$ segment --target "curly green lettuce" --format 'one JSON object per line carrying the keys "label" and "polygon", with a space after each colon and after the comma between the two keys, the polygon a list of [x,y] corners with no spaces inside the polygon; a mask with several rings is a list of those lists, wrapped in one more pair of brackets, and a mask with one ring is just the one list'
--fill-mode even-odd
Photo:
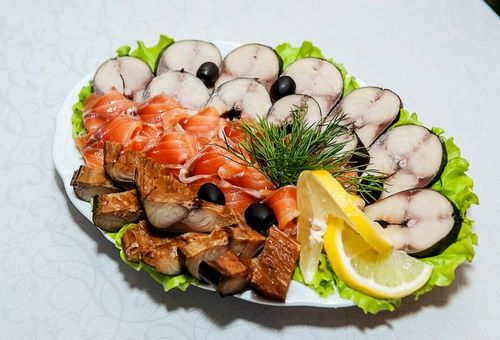
{"label": "curly green lettuce", "polygon": [[160,58],[159,57],[162,51],[173,43],[174,39],[168,36],[164,35],[160,35],[159,41],[154,45],[148,48],[142,41],[138,40],[137,43],[137,48],[131,51],[131,47],[127,45],[123,45],[116,50],[118,56],[131,56],[136,57],[146,62],[152,71],[155,72]]}
{"label": "curly green lettuce", "polygon": [[[321,254],[318,269],[314,275],[312,282],[308,286],[317,292],[321,296],[325,298],[332,294],[334,291],[335,279],[336,279],[335,275],[325,254]],[[292,279],[301,283],[305,284],[300,268],[297,265],[293,274]]]}
{"label": "curly green lettuce", "polygon": [[82,88],[79,93],[78,100],[72,107],[72,114],[71,118],[72,130],[72,135],[73,139],[81,136],[85,134],[86,132],[83,122],[83,118],[82,118],[85,100],[90,96],[93,91],[93,82],[89,80],[88,84],[83,87]]}
{"label": "curly green lettuce", "polygon": [[142,262],[134,263],[127,260],[122,245],[122,237],[125,232],[130,229],[136,227],[136,223],[132,223],[123,226],[117,233],[108,233],[108,236],[114,240],[116,248],[120,249],[120,258],[127,264],[137,271],[144,269],[154,280],[162,285],[165,292],[167,292],[175,288],[185,291],[191,284],[198,282],[195,278],[188,274],[182,274],[170,276],[160,273],[150,266]]}

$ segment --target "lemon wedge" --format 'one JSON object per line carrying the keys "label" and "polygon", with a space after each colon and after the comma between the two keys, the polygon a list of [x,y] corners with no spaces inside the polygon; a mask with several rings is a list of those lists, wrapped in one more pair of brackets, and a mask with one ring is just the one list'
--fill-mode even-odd
{"label": "lemon wedge", "polygon": [[432,266],[413,258],[402,251],[394,250],[388,252],[380,253],[342,220],[338,218],[330,218],[324,236],[324,247],[329,261],[337,276],[350,287],[361,292],[375,297],[389,299],[399,298],[409,295],[424,285],[432,274]]}
{"label": "lemon wedge", "polygon": [[323,238],[329,217],[339,218],[355,230],[375,249],[380,252],[387,252],[391,250],[392,246],[383,229],[379,224],[368,219],[361,210],[364,204],[362,198],[347,193],[340,183],[336,180],[326,171],[303,171],[299,177],[297,184],[297,201],[299,212],[297,237],[301,246],[299,264],[305,283],[312,282],[314,274],[317,270],[318,263],[324,244]]}

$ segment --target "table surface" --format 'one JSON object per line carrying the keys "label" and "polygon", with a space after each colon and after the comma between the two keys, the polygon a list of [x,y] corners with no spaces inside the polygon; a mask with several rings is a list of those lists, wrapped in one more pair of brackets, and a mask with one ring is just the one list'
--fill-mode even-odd
{"label": "table surface", "polygon": [[[78,339],[195,338],[199,339],[242,338],[397,338],[423,339],[440,338],[497,339],[500,332],[500,226],[497,217],[500,187],[498,178],[500,135],[494,129],[499,126],[500,26],[498,17],[481,1],[322,1],[293,2],[261,1],[32,1],[1,1],[0,22],[0,177],[0,210],[3,217],[0,244],[0,337],[7,339]],[[56,115],[68,90],[84,75],[113,54],[116,47],[140,39],[154,44],[160,32],[179,39],[188,38],[266,43],[273,46],[286,40],[296,44],[307,38],[322,47],[325,54],[343,62],[350,72],[370,84],[391,88],[400,94],[406,107],[417,112],[427,125],[444,127],[452,135],[471,164],[470,175],[474,178],[481,205],[470,210],[480,242],[474,262],[459,269],[455,283],[446,289],[436,289],[416,302],[407,299],[397,312],[366,316],[357,308],[330,310],[310,308],[280,308],[256,305],[193,288],[187,294],[175,291],[167,294],[144,273],[139,273],[121,263],[117,251],[70,204],[52,164],[51,149]]]}

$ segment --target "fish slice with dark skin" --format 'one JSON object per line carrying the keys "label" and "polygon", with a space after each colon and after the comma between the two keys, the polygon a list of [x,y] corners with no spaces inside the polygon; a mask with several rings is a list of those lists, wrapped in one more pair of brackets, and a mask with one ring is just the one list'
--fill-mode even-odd
{"label": "fish slice with dark skin", "polygon": [[402,104],[401,100],[397,94],[390,90],[377,87],[364,87],[354,90],[345,97],[341,101],[335,108],[331,115],[344,114],[349,121],[353,124],[354,130],[358,137],[365,147],[369,147],[393,122],[397,120]]}
{"label": "fish slice with dark skin", "polygon": [[432,184],[435,179],[439,177],[447,161],[446,151],[440,138],[427,128],[416,125],[404,125],[391,129],[377,139],[369,148],[370,162],[367,167],[367,171],[375,171],[387,177],[384,182],[383,191],[380,195],[380,198],[384,198],[396,193],[407,190],[417,188],[422,188]]}
{"label": "fish slice with dark skin", "polygon": [[135,227],[127,229],[122,238],[122,248],[128,261],[135,263],[142,262],[154,268],[159,272],[166,275],[176,275],[182,272],[184,262],[179,253],[179,247],[185,245],[186,241],[183,237],[174,237],[161,234],[148,226],[144,220],[137,223]]}
{"label": "fish slice with dark skin", "polygon": [[166,48],[160,57],[156,74],[159,75],[167,71],[181,71],[196,75],[198,70],[201,65],[207,62],[214,63],[218,68],[222,61],[222,57],[220,51],[213,43],[197,40],[180,40],[182,41],[177,41]]}
{"label": "fish slice with dark skin", "polygon": [[225,83],[216,89],[206,106],[212,106],[218,111],[221,116],[230,120],[239,119],[254,119],[265,116],[271,105],[271,99],[265,87],[255,79],[247,78],[236,78]]}
{"label": "fish slice with dark skin", "polygon": [[100,228],[106,231],[112,232],[116,232],[125,224],[136,222],[141,217],[142,212],[137,195],[137,191],[134,189],[125,192],[105,194],[95,195],[93,203],[93,223]]}
{"label": "fish slice with dark skin", "polygon": [[461,226],[461,220],[460,213],[447,198],[438,192],[430,189],[414,189],[395,194],[374,203],[363,209],[367,216],[385,226],[385,233],[392,241],[394,248],[402,250],[415,257],[426,257],[435,255],[440,253],[456,240]]}
{"label": "fish slice with dark skin", "polygon": [[198,111],[204,107],[210,97],[209,91],[203,82],[198,78],[196,76],[189,73],[177,71],[166,71],[153,79],[145,90],[142,99],[145,101],[160,94],[164,94],[172,98],[188,110],[194,111]]}
{"label": "fish slice with dark skin", "polygon": [[123,148],[122,144],[105,141],[103,149],[104,159],[104,168],[108,176],[115,182],[126,189],[135,188],[135,174],[137,167],[145,158],[143,153],[136,151],[128,151],[122,152]]}
{"label": "fish slice with dark skin", "polygon": [[94,76],[93,84],[94,88],[94,93],[99,94],[103,94],[114,89],[122,93],[127,97],[132,98],[136,101],[141,101],[143,92],[146,87],[153,78],[153,74],[147,64],[139,58],[128,56],[124,56],[106,60],[97,70]]}
{"label": "fish slice with dark skin", "polygon": [[250,263],[250,284],[257,290],[266,296],[281,301],[285,302],[288,289],[300,252],[300,245],[296,240],[282,232],[274,226],[269,229],[269,233],[262,251],[257,257],[252,259]]}
{"label": "fish slice with dark skin", "polygon": [[317,58],[303,58],[292,63],[284,70],[283,74],[292,78],[295,82],[296,86],[295,93],[308,95],[313,97],[321,107],[321,111],[324,116],[328,115],[341,98],[343,91],[343,79],[341,74],[337,67],[331,63],[325,60]]}
{"label": "fish slice with dark skin", "polygon": [[219,77],[215,85],[216,88],[233,79],[245,77],[255,79],[261,83],[268,91],[279,75],[281,68],[281,60],[275,51],[271,47],[259,44],[246,44],[235,49],[226,55],[222,63]]}
{"label": "fish slice with dark skin", "polygon": [[293,111],[304,107],[305,122],[309,125],[315,125],[321,121],[322,115],[321,109],[319,105],[313,97],[306,95],[299,95],[295,94],[286,96],[276,101],[270,109],[266,117],[268,121],[274,124],[281,125],[285,124],[289,126],[292,122],[293,116]]}
{"label": "fish slice with dark skin", "polygon": [[71,184],[77,197],[85,201],[89,202],[95,195],[113,193],[121,191],[120,189],[115,186],[111,180],[106,174],[103,167],[98,167],[92,168],[82,165],[74,173],[71,182]]}

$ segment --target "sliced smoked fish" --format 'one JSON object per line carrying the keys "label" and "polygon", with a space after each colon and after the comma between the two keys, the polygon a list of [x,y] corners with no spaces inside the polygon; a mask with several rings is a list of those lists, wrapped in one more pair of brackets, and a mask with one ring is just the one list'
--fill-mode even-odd
{"label": "sliced smoked fish", "polygon": [[71,182],[76,195],[81,199],[85,201],[90,201],[95,195],[111,193],[120,191],[112,182],[102,167],[91,168],[81,165],[74,173]]}
{"label": "sliced smoked fish", "polygon": [[118,193],[101,194],[94,197],[93,214],[93,223],[100,228],[106,231],[115,232],[119,230],[125,224],[136,222],[141,216],[142,212],[137,195],[137,191],[135,189]]}
{"label": "sliced smoked fish", "polygon": [[122,247],[127,260],[134,263],[142,262],[151,266],[161,273],[167,275],[176,275],[181,273],[184,263],[182,259],[179,255],[179,247],[186,243],[185,239],[181,237],[166,236],[156,232],[147,225],[146,221],[142,220],[134,227],[126,230],[122,237]]}
{"label": "sliced smoked fish", "polygon": [[299,256],[300,248],[300,244],[293,238],[287,235],[275,227],[271,227],[263,249],[257,257],[252,259],[250,263],[250,283],[261,293],[276,300],[285,301],[288,289],[297,260]]}

